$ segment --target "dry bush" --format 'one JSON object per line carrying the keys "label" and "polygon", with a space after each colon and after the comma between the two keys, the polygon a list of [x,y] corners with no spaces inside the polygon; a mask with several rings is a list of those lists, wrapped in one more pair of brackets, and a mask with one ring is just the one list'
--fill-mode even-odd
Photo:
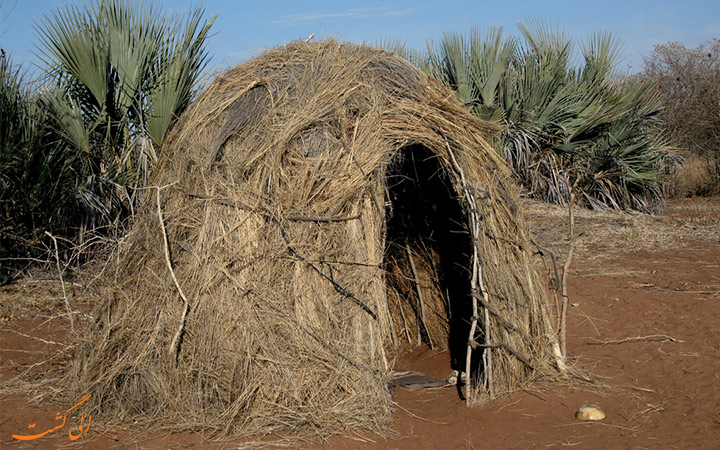
{"label": "dry bush", "polygon": [[[686,48],[683,44],[675,43],[655,46],[653,53],[644,61],[645,67],[643,75],[654,82],[657,92],[662,96],[663,102],[662,120],[665,129],[674,142],[675,146],[686,151],[690,156],[688,167],[679,172],[678,176],[686,178],[686,182],[679,182],[678,195],[685,195],[689,189],[692,193],[708,195],[720,192],[720,39],[714,38],[693,49]],[[706,172],[712,179],[706,184]],[[698,167],[701,161],[705,168]]]}
{"label": "dry bush", "polygon": [[714,163],[708,160],[708,156],[704,156],[694,153],[690,153],[685,159],[683,165],[673,173],[666,187],[667,193],[673,196],[686,197],[698,195],[709,195],[720,191],[720,187],[718,184],[720,181],[715,176],[712,169]]}

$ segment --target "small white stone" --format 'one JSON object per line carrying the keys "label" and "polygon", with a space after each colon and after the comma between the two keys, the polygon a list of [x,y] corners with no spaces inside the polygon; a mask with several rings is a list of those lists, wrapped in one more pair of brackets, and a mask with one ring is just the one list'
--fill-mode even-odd
{"label": "small white stone", "polygon": [[603,420],[606,416],[602,409],[597,405],[592,404],[588,404],[580,407],[575,414],[575,417],[580,420],[589,421],[594,421]]}

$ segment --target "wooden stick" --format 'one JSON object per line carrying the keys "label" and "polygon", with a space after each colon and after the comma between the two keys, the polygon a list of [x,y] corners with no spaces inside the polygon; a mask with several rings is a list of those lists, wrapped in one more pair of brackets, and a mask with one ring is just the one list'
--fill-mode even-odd
{"label": "wooden stick", "polygon": [[471,344],[474,348],[482,347],[483,348],[504,348],[512,354],[519,360],[527,365],[529,368],[534,370],[534,365],[530,361],[530,360],[522,355],[516,350],[507,344],[503,342],[497,343],[492,343],[482,344],[472,341]]}
{"label": "wooden stick", "polygon": [[589,342],[588,345],[601,345],[603,346],[611,344],[620,344],[632,342],[663,342],[668,341],[673,342],[684,343],[685,341],[671,337],[673,336],[658,334],[656,335],[640,336],[627,338],[618,340],[602,341],[596,339],[592,339],[596,342]]}
{"label": "wooden stick", "polygon": [[402,306],[402,302],[399,302],[398,306],[399,306],[400,311],[402,320],[403,320],[404,329],[407,340],[410,345],[411,342],[411,338],[410,338],[408,326],[406,318]]}
{"label": "wooden stick", "polygon": [[3,388],[8,385],[15,381],[20,379],[26,375],[34,368],[49,362],[59,357],[64,354],[64,351],[58,351],[53,355],[43,361],[37,362],[25,367],[27,368],[24,371],[18,375],[0,384],[0,388]]}
{"label": "wooden stick", "polygon": [[[479,292],[484,296],[486,296],[482,278],[482,267],[480,262],[477,241],[479,239],[480,227],[478,215],[480,214],[470,187],[467,183],[462,168],[458,163],[448,141],[446,139],[446,148],[455,169],[460,177],[463,193],[466,199],[471,223],[471,236],[473,244],[471,292],[475,294]],[[469,334],[465,365],[468,381],[466,385],[466,404],[469,408],[472,404],[472,387],[471,366],[472,348],[471,343],[474,339],[477,326],[478,312],[477,296],[472,296],[473,317]],[[493,396],[492,355],[489,348],[485,348],[483,352],[483,360],[485,364],[484,379],[483,383],[491,396]],[[485,342],[489,345],[489,321],[486,320],[485,329]]]}
{"label": "wooden stick", "polygon": [[[563,373],[567,371],[567,367],[558,339],[558,333],[553,328],[552,322],[554,318],[548,308],[551,306],[541,302],[540,308],[545,320],[543,320],[546,329],[546,333],[550,340],[551,348],[558,369]],[[553,257],[553,261],[555,261],[554,255],[551,251],[543,248],[538,245],[538,248],[543,251],[548,251]],[[557,301],[557,294],[554,295],[556,307],[558,309]],[[557,267],[557,263],[555,262],[555,272],[558,273]],[[553,288],[557,293],[557,285]],[[559,314],[557,318],[559,322]],[[559,325],[557,329],[559,333]]]}
{"label": "wooden stick", "polygon": [[534,339],[528,335],[524,332],[513,325],[506,320],[493,308],[489,304],[484,297],[489,297],[489,293],[482,297],[475,293],[471,294],[488,312],[496,317],[507,330],[520,334],[522,338],[528,341],[532,341]]}
{"label": "wooden stick", "polygon": [[471,370],[472,346],[472,342],[474,342],[474,336],[477,326],[477,302],[473,300],[473,318],[471,324],[471,328],[469,334],[470,337],[468,341],[468,349],[466,353],[465,370],[466,375],[467,379],[465,396],[466,398],[466,406],[469,407],[472,405],[471,399],[472,397],[472,386]]}
{"label": "wooden stick", "polygon": [[171,341],[168,352],[171,355],[176,354],[179,338],[183,331],[189,307],[189,301],[183,292],[175,274],[170,258],[168,239],[162,213],[160,198],[160,187],[157,187],[156,195],[157,211],[162,236],[165,260],[172,279],[179,294],[183,301],[183,308],[178,327]]}
{"label": "wooden stick", "polygon": [[42,342],[46,344],[53,345],[58,345],[63,347],[67,347],[69,345],[58,342],[46,340],[35,336],[30,335],[17,331],[9,329],[4,328],[0,328],[0,332],[8,332],[28,338]]}
{"label": "wooden stick", "polygon": [[63,273],[60,266],[59,256],[59,252],[56,238],[51,234],[47,231],[44,233],[51,238],[54,244],[55,252],[55,256],[56,266],[61,284],[62,291],[64,304],[67,311],[69,321],[72,333],[76,334],[74,326],[73,316],[73,312],[68,299],[67,296],[64,279],[63,278]]}
{"label": "wooden stick", "polygon": [[553,285],[551,288],[557,291],[559,287],[560,276],[556,257],[553,251],[544,247],[540,246],[537,242],[533,242],[536,246],[541,252],[549,254],[550,256],[553,267],[555,279]]}
{"label": "wooden stick", "polygon": [[[393,344],[393,348],[396,349],[398,348],[398,339],[396,331],[394,324],[394,321],[391,314],[389,322],[391,334],[391,336]],[[388,311],[391,311],[391,306],[389,297],[386,292],[386,300],[388,308]]]}
{"label": "wooden stick", "polygon": [[421,308],[421,316],[422,326],[425,330],[428,337],[428,341],[431,349],[434,349],[429,329],[427,325],[426,319],[426,315],[424,303],[424,298],[420,284],[416,268],[412,254],[409,244],[406,241],[406,250],[413,275],[420,304]]}
{"label": "wooden stick", "polygon": [[570,195],[568,207],[569,223],[569,238],[570,238],[568,254],[563,270],[561,288],[562,301],[561,306],[560,329],[559,328],[561,353],[563,358],[567,357],[566,347],[567,325],[567,311],[569,302],[569,298],[567,292],[567,276],[573,256],[575,239],[574,230],[574,220],[573,207],[574,203],[575,189],[579,181],[579,177],[577,177],[570,189]]}
{"label": "wooden stick", "polygon": [[[487,356],[485,359],[486,366],[485,371],[487,375],[487,385],[488,391],[491,397],[494,397],[493,369],[493,363],[491,347],[486,347]],[[485,345],[490,345],[491,334],[489,313],[487,308],[483,308],[484,320],[484,335]],[[487,292],[483,292],[486,303],[487,301]]]}
{"label": "wooden stick", "polygon": [[[401,318],[403,322],[403,325],[404,333],[406,336],[407,340],[410,345],[411,341],[409,333],[407,321],[402,306],[402,300],[401,302],[400,297],[397,293],[397,291],[396,290],[395,293],[398,299],[398,309],[400,310]],[[393,259],[395,267],[396,265],[397,267],[397,259],[396,261],[394,257]]]}
{"label": "wooden stick", "polygon": [[[548,314],[547,320],[553,320],[555,323],[555,329],[559,332],[561,329],[561,319],[560,315],[561,307],[558,299],[558,295],[560,292],[560,288],[561,278],[555,254],[550,250],[541,246],[536,242],[533,241],[539,250],[541,255],[549,254],[551,259],[554,273],[554,279],[550,287],[553,291],[553,302],[555,309],[553,310],[556,314],[554,315]],[[557,336],[554,332],[549,334],[557,340]],[[558,343],[559,354],[562,358],[562,353]]]}

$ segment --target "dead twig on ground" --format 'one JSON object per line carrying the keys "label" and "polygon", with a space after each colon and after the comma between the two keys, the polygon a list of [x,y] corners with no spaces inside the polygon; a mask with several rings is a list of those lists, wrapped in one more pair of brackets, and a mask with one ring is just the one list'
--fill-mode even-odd
{"label": "dead twig on ground", "polygon": [[632,342],[664,342],[668,341],[673,342],[684,343],[684,340],[677,339],[667,335],[657,334],[659,335],[640,336],[627,338],[616,340],[603,341],[595,339],[592,340],[596,342],[589,342],[588,345],[614,345],[627,343]]}
{"label": "dead twig on ground", "polygon": [[494,412],[497,413],[506,408],[510,406],[516,405],[518,403],[522,401],[522,399],[519,399],[514,402],[507,404],[499,408]]}
{"label": "dead twig on ground", "polygon": [[56,353],[51,357],[39,362],[30,365],[20,374],[0,384],[0,388],[4,388],[4,387],[21,378],[28,374],[33,368],[40,366],[49,362],[55,359],[60,356],[63,352],[60,351]]}
{"label": "dead twig on ground", "polygon": [[417,415],[413,413],[396,402],[393,401],[393,405],[407,414],[412,417],[423,421],[435,424],[445,425],[449,425],[449,423],[445,422],[441,422],[433,421],[423,417]]}
{"label": "dead twig on ground", "polygon": [[655,393],[655,390],[634,386],[628,386],[632,389],[637,390],[643,392],[651,393]]}
{"label": "dead twig on ground", "polygon": [[639,426],[631,427],[627,427],[619,425],[604,423],[597,421],[581,421],[583,422],[578,422],[560,425],[556,427],[564,427],[581,425],[590,426],[602,426],[621,429],[627,431],[631,432],[634,437],[638,430]]}
{"label": "dead twig on ground", "polygon": [[59,345],[65,347],[67,347],[67,345],[62,343],[47,340],[10,329],[0,329],[0,332],[7,332],[16,334],[24,337],[42,342],[46,344],[55,345]]}
{"label": "dead twig on ground", "polygon": [[643,410],[637,412],[627,420],[629,422],[635,420],[639,416],[649,414],[653,414],[661,412],[666,410],[666,405],[671,397],[666,397],[661,403],[657,405],[647,404],[647,408]]}

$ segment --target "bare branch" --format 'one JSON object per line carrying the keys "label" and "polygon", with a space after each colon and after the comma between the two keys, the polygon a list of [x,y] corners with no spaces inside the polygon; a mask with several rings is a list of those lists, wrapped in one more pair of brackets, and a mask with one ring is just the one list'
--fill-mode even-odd
{"label": "bare branch", "polygon": [[589,342],[588,345],[602,345],[602,346],[614,344],[622,344],[632,342],[673,342],[684,343],[685,341],[678,339],[674,338],[671,336],[660,334],[655,335],[641,336],[627,338],[618,340],[603,341],[595,339],[592,340],[596,342]]}

